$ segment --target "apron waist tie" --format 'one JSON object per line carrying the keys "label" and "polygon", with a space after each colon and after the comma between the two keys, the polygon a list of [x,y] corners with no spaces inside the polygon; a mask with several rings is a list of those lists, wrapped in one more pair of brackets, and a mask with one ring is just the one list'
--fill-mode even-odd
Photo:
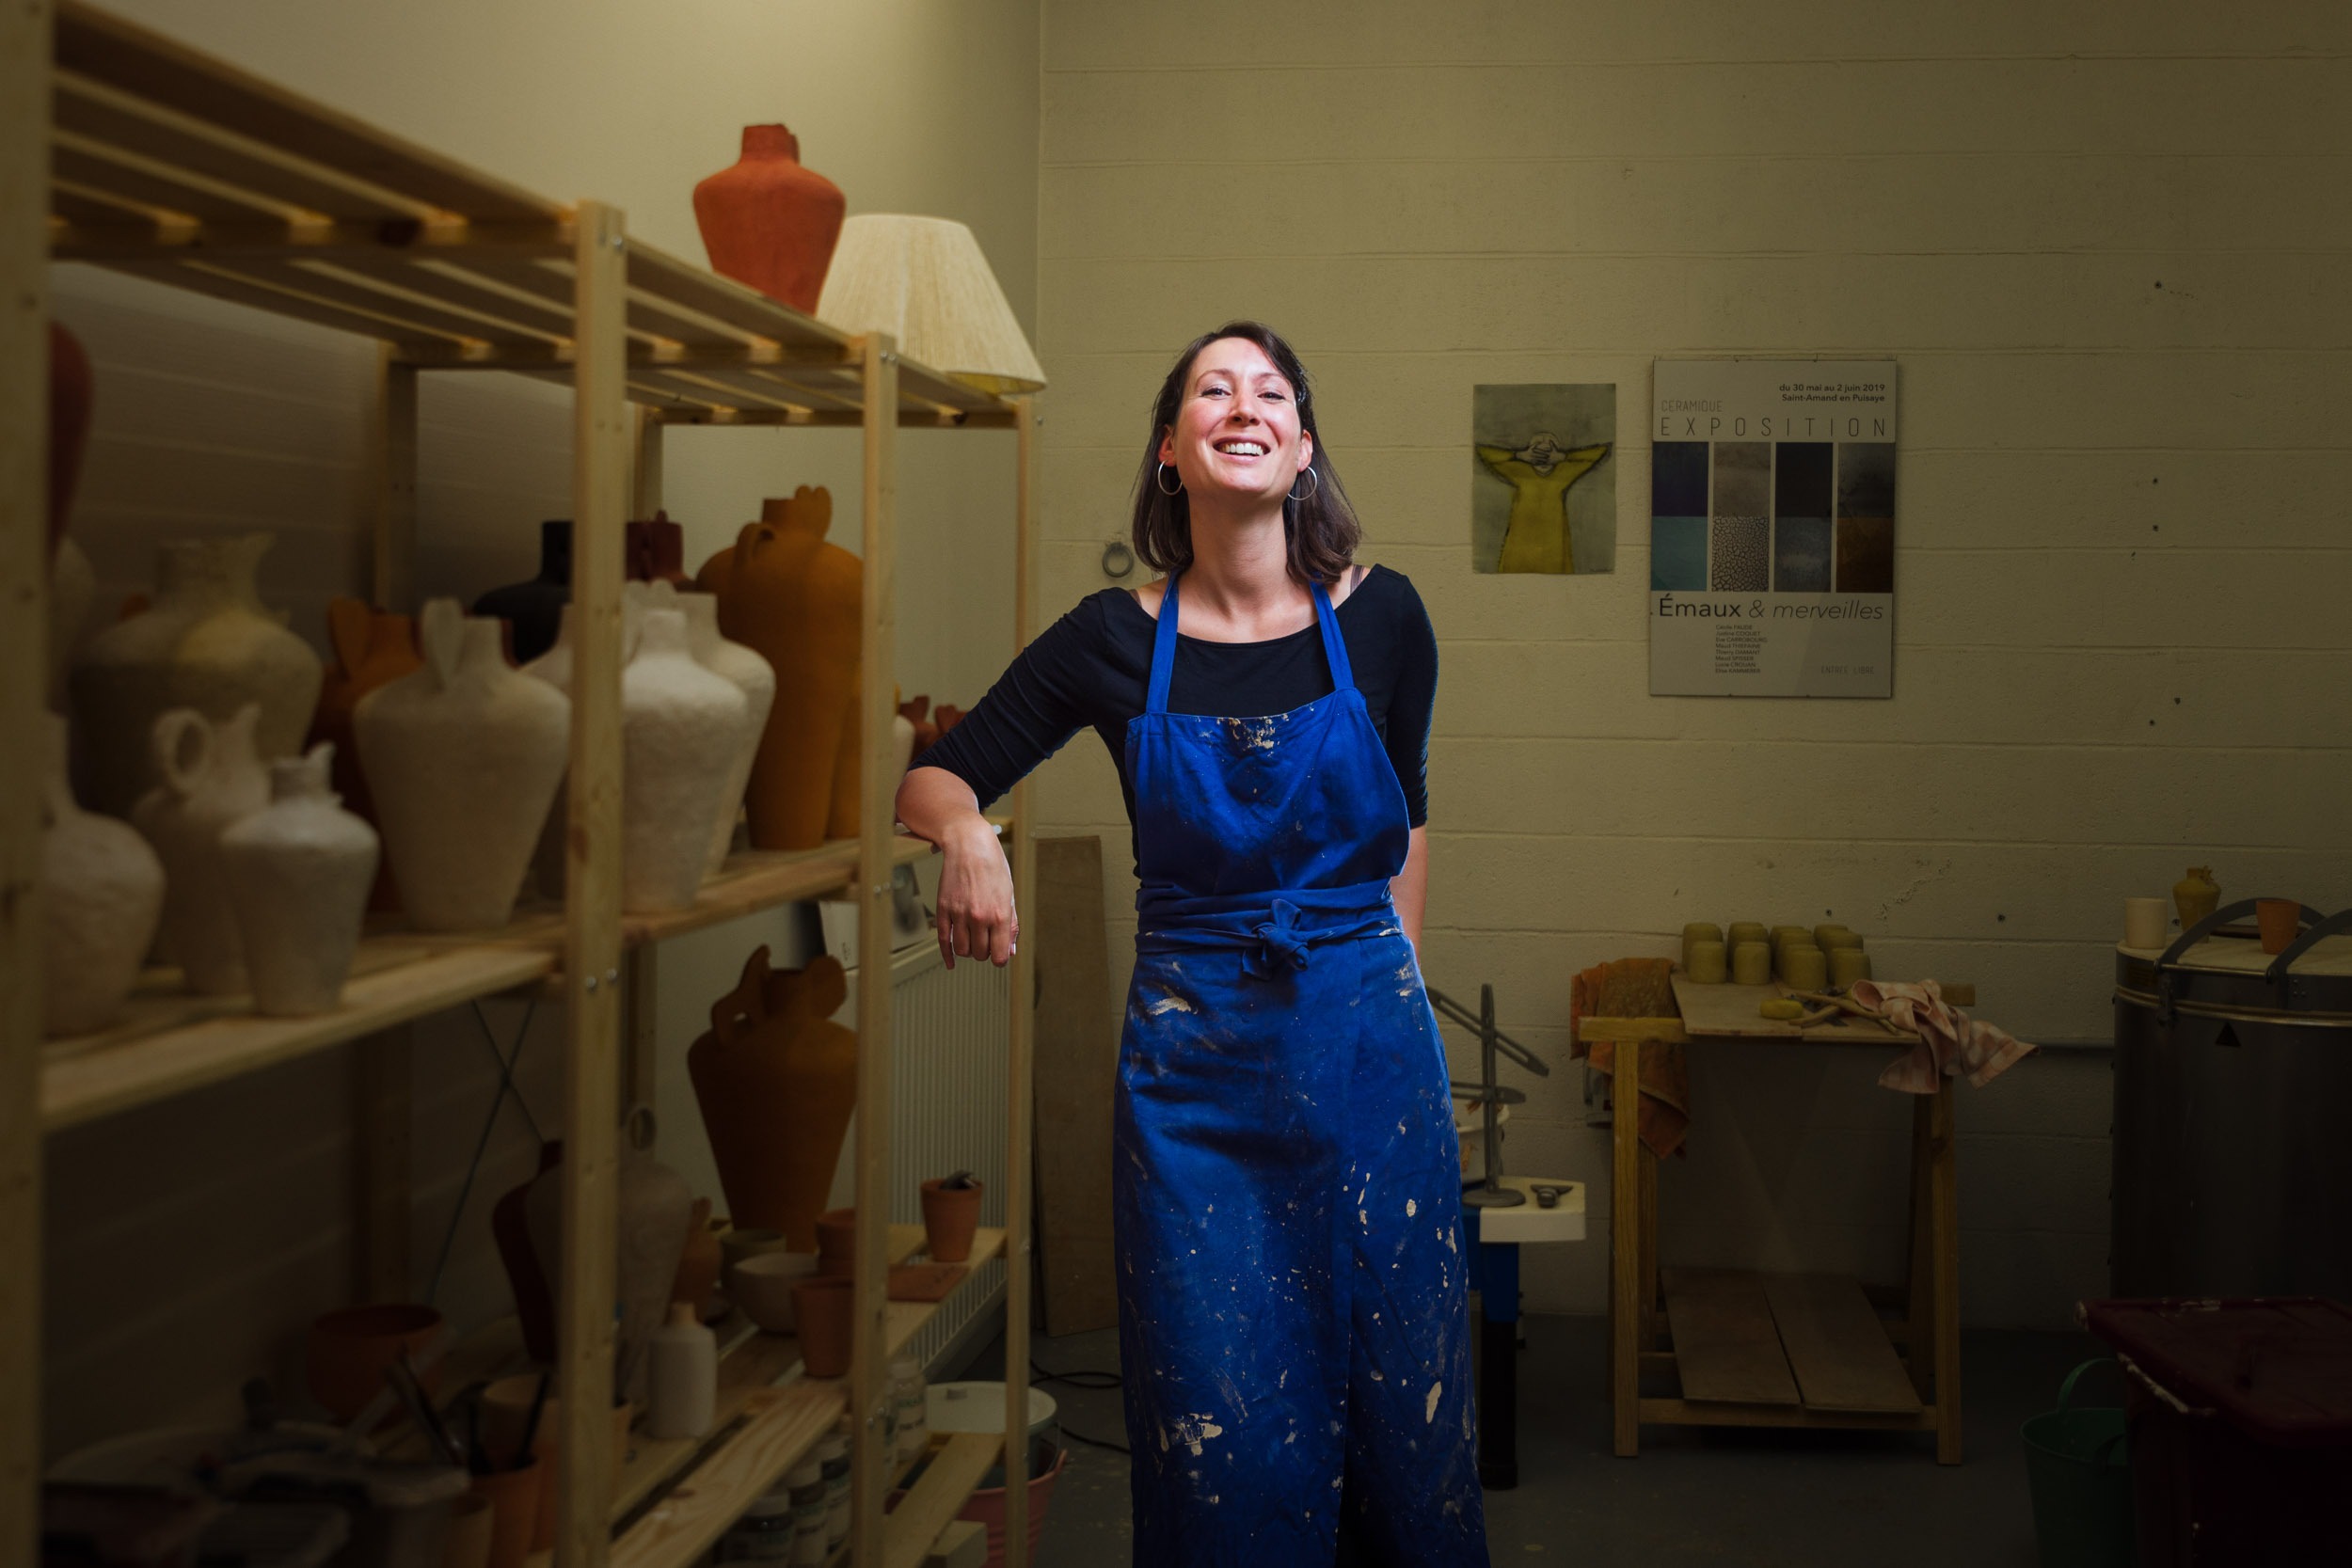
{"label": "apron waist tie", "polygon": [[1307,969],[1314,947],[1399,930],[1386,879],[1338,888],[1284,890],[1275,893],[1215,895],[1187,895],[1171,888],[1147,886],[1138,893],[1137,952],[1148,954],[1206,949],[1243,950],[1245,973],[1265,980]]}

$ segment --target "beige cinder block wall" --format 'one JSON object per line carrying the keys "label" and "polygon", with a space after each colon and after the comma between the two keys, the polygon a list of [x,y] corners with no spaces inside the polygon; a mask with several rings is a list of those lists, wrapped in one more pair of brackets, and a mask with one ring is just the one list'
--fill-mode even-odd
{"label": "beige cinder block wall", "polygon": [[[1987,1014],[2030,1038],[2104,1039],[2120,896],[2164,890],[2188,862],[2214,862],[2231,893],[2290,892],[2327,909],[2352,901],[2352,838],[2344,810],[2352,715],[2344,418],[2352,381],[2341,184],[2352,155],[2352,16],[2320,0],[2225,12],[2184,5],[1818,6],[1338,3],[1141,8],[1055,0],[1045,8],[1041,214],[1041,345],[1056,388],[1044,462],[1048,608],[1101,588],[1100,546],[1120,531],[1152,391],[1176,346],[1228,316],[1260,315],[1294,337],[1319,380],[1326,438],[1369,523],[1369,556],[1411,575],[1434,614],[1444,671],[1431,758],[1433,869],[1424,967],[1441,989],[1497,985],[1505,1027],[1553,1060],[1505,1151],[1512,1168],[1581,1177],[1606,1214],[1607,1157],[1565,1049],[1568,975],[1602,958],[1667,952],[1685,920],[1845,921],[1869,935],[1883,972],[1975,979]],[[1654,355],[1895,356],[1902,387],[1895,699],[1883,702],[1651,699],[1646,693],[1647,399]],[[1906,1106],[1875,1086],[1872,1053],[1696,1051],[1692,1152],[1662,1179],[1667,1260],[1899,1273]],[[1972,1323],[2060,1326],[2105,1281],[2108,1059],[2056,1050],[1961,1102],[1963,1310]],[[1467,553],[1470,387],[1549,380],[1618,385],[1617,573],[1579,578],[1476,577]],[[1085,736],[1043,775],[1049,822],[1126,842],[1112,768]],[[1532,1308],[1600,1310],[1599,1241],[1529,1257]],[[1110,907],[1132,909],[1122,853]]]}
{"label": "beige cinder block wall", "polygon": [[[741,124],[781,119],[800,134],[806,161],[844,187],[850,209],[948,215],[972,226],[1025,325],[1034,321],[1038,44],[1036,0],[925,0],[846,7],[808,0],[705,0],[691,7],[548,0],[318,6],[289,0],[111,0],[116,11],[437,150],[562,200],[592,197],[622,207],[635,234],[696,261],[704,256],[690,207],[693,182],[735,160]],[[53,1454],[123,1430],[234,1413],[238,1381],[259,1371],[300,1386],[302,1324],[346,1297],[350,1054],[337,1052],[71,1132],[50,1145],[46,1416]],[[88,343],[98,369],[97,423],[73,531],[99,567],[103,603],[149,583],[160,540],[267,529],[279,538],[262,572],[264,596],[319,646],[328,597],[367,589],[364,481],[373,345],[77,267],[58,268],[55,309]],[[534,570],[538,518],[569,513],[569,398],[513,376],[424,377],[420,518],[421,591],[471,596]],[[1011,436],[913,434],[901,445],[901,681],[970,702],[977,676],[1009,654]],[[421,1025],[416,1055],[414,1291],[427,1289],[452,1213],[464,1207],[437,1300],[461,1328],[510,1308],[487,1232],[488,1204],[533,1168],[533,1123],[511,1104],[484,1131],[497,1071],[476,1020],[461,1012]],[[688,526],[690,567],[731,539],[763,497],[807,482],[834,488],[836,540],[857,546],[861,451],[854,433],[672,432],[666,467],[668,507]],[[660,959],[663,1041],[675,1059],[757,941],[792,955],[786,922],[743,924],[665,948]],[[523,1095],[538,1130],[559,1132],[561,1015],[542,1007],[521,1058]],[[663,1154],[707,1192],[717,1191],[681,1069],[663,1073]],[[485,1006],[502,1050],[524,1020],[518,1003]],[[470,1192],[461,1182],[479,1138],[488,1154]]]}

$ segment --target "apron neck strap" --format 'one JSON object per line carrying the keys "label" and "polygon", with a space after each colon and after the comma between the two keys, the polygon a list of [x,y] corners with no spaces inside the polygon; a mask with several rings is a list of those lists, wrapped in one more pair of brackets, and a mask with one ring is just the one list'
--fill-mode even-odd
{"label": "apron neck strap", "polygon": [[1147,713],[1156,715],[1166,713],[1172,678],[1178,627],[1178,594],[1181,572],[1169,576],[1157,620],[1146,709]]}
{"label": "apron neck strap", "polygon": [[1311,586],[1318,623],[1335,691],[1350,689],[1354,684],[1344,641],[1336,618],[1336,612],[1323,585],[1318,582]]}

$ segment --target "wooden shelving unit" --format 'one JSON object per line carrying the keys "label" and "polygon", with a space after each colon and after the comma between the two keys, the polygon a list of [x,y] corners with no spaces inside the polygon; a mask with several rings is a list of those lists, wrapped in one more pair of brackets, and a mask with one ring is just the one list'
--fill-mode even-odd
{"label": "wooden shelving unit", "polygon": [[[40,1135],[339,1044],[362,1051],[364,1170],[405,1170],[405,1023],[440,1009],[525,987],[554,987],[566,1007],[564,1272],[558,1287],[564,1466],[557,1560],[567,1568],[682,1568],[847,1411],[855,1418],[856,1563],[919,1560],[913,1520],[952,1515],[1006,1440],[961,1440],[886,1528],[881,1499],[895,1468],[881,1448],[886,1363],[936,1307],[884,1300],[885,1270],[920,1242],[919,1227],[888,1227],[890,965],[863,966],[857,1168],[859,1337],[850,1377],[832,1384],[801,1379],[791,1340],[751,1334],[729,1347],[719,1434],[692,1445],[641,1444],[617,1489],[609,1484],[611,1351],[615,1150],[624,1069],[642,1080],[652,1053],[647,955],[653,943],[790,901],[848,893],[878,951],[888,929],[890,868],[930,850],[891,832],[896,433],[901,426],[1016,432],[1016,634],[1030,632],[1032,410],[908,360],[884,335],[850,336],[633,239],[617,209],[540,198],[81,4],[37,1],[0,19],[0,596],[41,605],[47,264],[73,260],[375,340],[383,345],[372,594],[381,607],[413,610],[418,374],[498,370],[567,384],[575,389],[575,636],[567,903],[470,938],[371,933],[342,1008],[317,1019],[262,1020],[231,999],[184,997],[155,975],[117,1028],[72,1041],[41,1040],[39,781],[24,768],[0,775],[0,1251],[39,1257]],[[619,907],[619,707],[622,520],[659,496],[664,424],[854,426],[865,434],[862,835],[801,854],[738,855],[688,911],[626,916]],[[40,1460],[38,1272],[0,1270],[0,1566],[32,1560]],[[1007,1322],[1027,1323],[1029,958],[1012,974],[1006,1230],[985,1233],[986,1257],[1008,1256]],[[0,616],[0,736],[28,737],[40,719],[45,614]],[[401,1279],[406,1192],[388,1175],[357,1195],[373,1278]],[[1018,896],[1033,885],[1022,789],[1007,830]],[[1014,1540],[1025,1539],[1025,1443],[1011,1442]],[[1008,1381],[1026,1384],[1026,1336],[1008,1335]]]}

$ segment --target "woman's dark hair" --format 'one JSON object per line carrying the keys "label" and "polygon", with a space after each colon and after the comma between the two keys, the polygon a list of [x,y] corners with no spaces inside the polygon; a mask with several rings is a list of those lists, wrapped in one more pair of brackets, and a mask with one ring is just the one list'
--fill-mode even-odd
{"label": "woman's dark hair", "polygon": [[1268,326],[1253,321],[1234,321],[1195,340],[1183,351],[1162,384],[1153,405],[1152,426],[1136,483],[1131,537],[1136,554],[1153,570],[1171,574],[1184,569],[1193,562],[1188,493],[1167,494],[1158,483],[1160,440],[1175,423],[1196,357],[1211,343],[1230,338],[1248,341],[1261,349],[1291,385],[1301,429],[1312,438],[1311,485],[1304,499],[1286,499],[1283,508],[1289,575],[1303,585],[1334,583],[1351,563],[1362,531],[1318,430],[1311,390],[1306,371],[1289,343]]}

